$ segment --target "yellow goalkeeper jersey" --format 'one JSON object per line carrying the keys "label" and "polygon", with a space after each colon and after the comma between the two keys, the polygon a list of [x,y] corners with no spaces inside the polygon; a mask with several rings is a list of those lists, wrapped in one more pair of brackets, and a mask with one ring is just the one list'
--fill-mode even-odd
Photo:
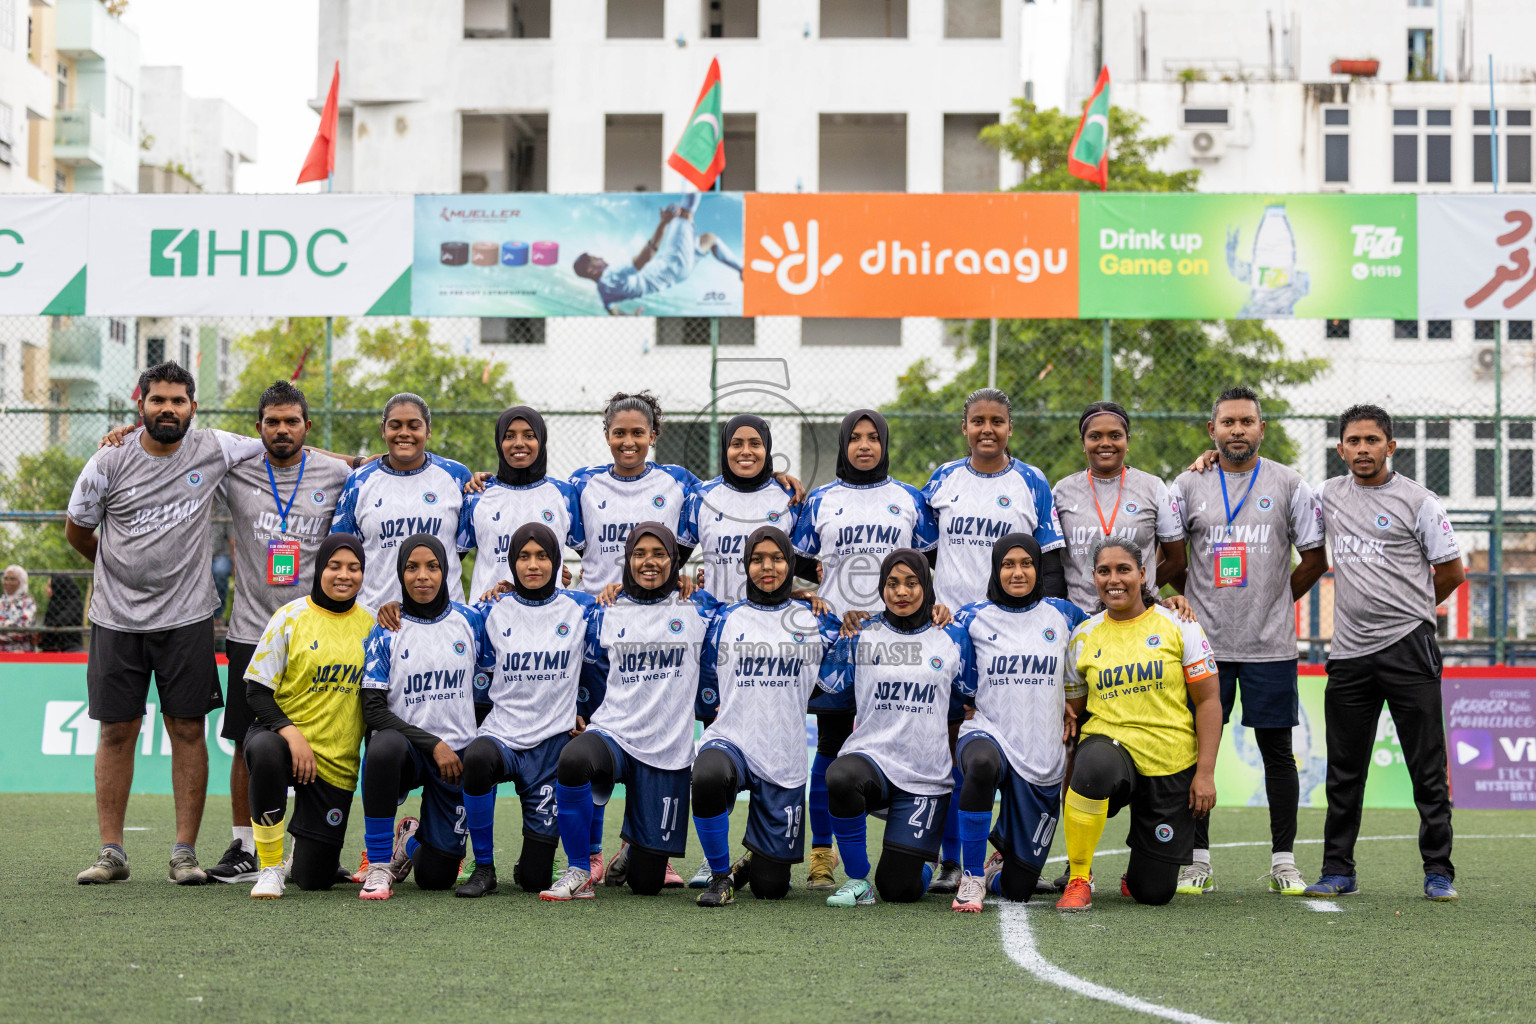
{"label": "yellow goalkeeper jersey", "polygon": [[1216,675],[1217,667],[1208,640],[1198,623],[1185,623],[1167,609],[1154,605],[1134,620],[1118,621],[1101,611],[1075,628],[1069,646],[1067,696],[1086,697],[1090,717],[1081,729],[1083,735],[1102,735],[1118,741],[1131,755],[1142,775],[1163,776],[1178,773],[1197,762],[1197,747],[1193,716],[1189,707],[1186,681],[1199,681]]}
{"label": "yellow goalkeeper jersey", "polygon": [[365,731],[359,692],[364,668],[364,641],[375,624],[374,614],[358,603],[345,613],[335,613],[319,608],[307,596],[280,607],[270,621],[254,653],[244,678],[272,689],[277,705],[306,738],[314,753],[319,778],[348,792],[355,790],[360,766],[359,748]]}

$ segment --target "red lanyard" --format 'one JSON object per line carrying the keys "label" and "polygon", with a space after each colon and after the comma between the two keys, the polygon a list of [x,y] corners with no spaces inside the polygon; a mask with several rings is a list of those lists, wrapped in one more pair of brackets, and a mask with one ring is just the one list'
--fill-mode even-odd
{"label": "red lanyard", "polygon": [[1107,524],[1105,522],[1100,504],[1097,498],[1095,478],[1091,472],[1087,470],[1090,493],[1094,501],[1096,512],[1105,536],[1110,536],[1120,509],[1120,499],[1123,494],[1124,481],[1126,474],[1126,467],[1122,466],[1120,477],[1119,487],[1113,512]]}

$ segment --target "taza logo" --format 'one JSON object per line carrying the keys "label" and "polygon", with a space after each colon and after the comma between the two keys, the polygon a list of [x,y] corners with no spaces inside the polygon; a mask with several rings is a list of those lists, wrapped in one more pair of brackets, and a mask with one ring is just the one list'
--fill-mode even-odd
{"label": "taza logo", "polygon": [[[303,246],[293,233],[276,229],[257,229],[253,254],[249,230],[239,230],[239,245],[220,248],[217,229],[207,229],[206,265],[200,257],[203,251],[200,229],[151,229],[150,237],[149,273],[153,277],[197,277],[201,272],[212,278],[222,267],[227,274],[237,259],[239,277],[250,276],[253,261],[256,276],[283,276],[294,270],[302,254],[309,271],[320,277],[335,277],[349,266],[345,260],[334,260],[336,245],[345,246],[348,240],[339,229],[323,228],[314,232]],[[335,243],[325,246],[328,266],[322,266],[317,251],[325,238],[335,238]],[[226,240],[234,233],[225,231]]]}

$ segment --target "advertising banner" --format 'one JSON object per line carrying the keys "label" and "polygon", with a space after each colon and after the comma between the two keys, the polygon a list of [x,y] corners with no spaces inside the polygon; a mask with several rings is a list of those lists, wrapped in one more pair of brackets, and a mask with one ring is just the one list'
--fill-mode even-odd
{"label": "advertising banner", "polygon": [[1423,241],[1418,255],[1421,281],[1420,316],[1437,319],[1536,319],[1536,195],[1517,196],[1493,195],[1469,196],[1418,196],[1419,233]]}
{"label": "advertising banner", "polygon": [[491,195],[427,195],[415,197],[415,241],[411,311],[418,316],[532,317],[626,315],[675,317],[740,316],[742,312],[742,193],[624,193],[577,195],[522,193]]}
{"label": "advertising banner", "polygon": [[76,315],[85,313],[88,220],[87,197],[82,195],[0,196],[0,315]]}
{"label": "advertising banner", "polygon": [[1085,318],[1416,318],[1418,265],[1414,195],[1344,195],[1126,194],[1083,195],[1080,208],[1082,261],[1080,315]]}
{"label": "advertising banner", "polygon": [[752,194],[746,199],[747,276],[746,315],[790,315],[824,317],[1072,317],[1078,315],[1077,194]]}
{"label": "advertising banner", "polygon": [[411,196],[297,195],[149,195],[90,197],[90,285],[85,308],[92,315],[262,315],[283,316],[409,314],[412,207]]}
{"label": "advertising banner", "polygon": [[1536,679],[1525,677],[1445,679],[1441,695],[1445,710],[1452,793],[1456,808],[1536,809]]}

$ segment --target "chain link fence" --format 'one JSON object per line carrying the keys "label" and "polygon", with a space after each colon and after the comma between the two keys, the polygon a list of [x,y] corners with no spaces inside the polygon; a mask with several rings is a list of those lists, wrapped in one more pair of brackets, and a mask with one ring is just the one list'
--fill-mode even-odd
{"label": "chain link fence", "polygon": [[[892,473],[919,486],[937,465],[966,455],[959,414],[967,393],[993,382],[1013,399],[1012,451],[1055,481],[1085,465],[1075,426],[1086,402],[1111,396],[1132,414],[1130,464],[1171,481],[1205,447],[1212,400],[1224,387],[1247,383],[1264,397],[1266,456],[1292,465],[1314,484],[1346,471],[1333,449],[1338,412],[1357,401],[1380,403],[1395,417],[1396,468],[1441,495],[1462,540],[1471,581],[1441,608],[1440,631],[1452,661],[1536,661],[1536,433],[1536,349],[1530,321],[997,321],[886,320],[573,318],[565,319],[364,319],[0,317],[0,564],[24,567],[31,604],[9,583],[0,598],[0,649],[79,650],[88,607],[90,571],[63,539],[63,508],[80,467],[109,427],[136,422],[136,379],[144,366],[175,359],[198,379],[196,424],[254,433],[256,396],[275,379],[294,379],[310,398],[313,445],[346,453],[379,453],[382,401],[394,391],[416,391],[432,404],[432,450],[478,470],[495,471],[495,414],[516,400],[542,410],[549,424],[549,472],[564,476],[585,465],[609,461],[600,412],[613,392],[649,389],[666,412],[653,459],[682,464],[703,478],[718,474],[717,427],[733,412],[754,411],[771,423],[776,465],[812,487],[834,478],[837,423],[852,408],[880,408],[892,422]],[[1298,648],[1308,660],[1321,660],[1332,628],[1331,577],[1297,605]]]}

